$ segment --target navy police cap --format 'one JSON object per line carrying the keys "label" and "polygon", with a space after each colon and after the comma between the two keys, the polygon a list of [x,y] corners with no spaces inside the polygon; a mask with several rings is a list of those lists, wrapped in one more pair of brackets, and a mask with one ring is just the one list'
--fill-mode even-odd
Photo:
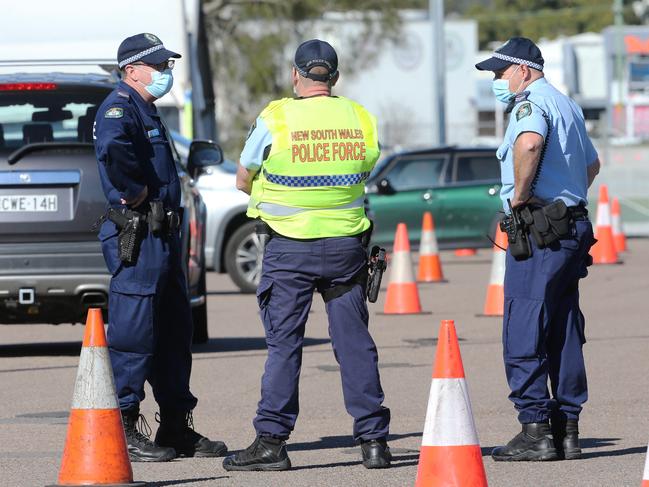
{"label": "navy police cap", "polygon": [[523,64],[540,71],[543,71],[544,60],[540,50],[536,44],[529,39],[522,37],[513,37],[495,51],[490,58],[475,65],[478,70],[493,71],[502,71],[512,64]]}
{"label": "navy police cap", "polygon": [[142,33],[127,38],[119,45],[117,57],[118,65],[120,69],[129,64],[139,61],[144,63],[153,65],[161,63],[171,58],[180,58],[181,55],[165,48],[161,40],[155,35],[148,33]]}
{"label": "navy police cap", "polygon": [[[317,39],[313,39],[302,43],[296,50],[294,61],[294,65],[301,76],[318,81],[328,81],[335,77],[338,71],[338,60],[336,52],[330,44],[324,41]],[[317,74],[308,72],[315,66],[326,67],[328,74]]]}

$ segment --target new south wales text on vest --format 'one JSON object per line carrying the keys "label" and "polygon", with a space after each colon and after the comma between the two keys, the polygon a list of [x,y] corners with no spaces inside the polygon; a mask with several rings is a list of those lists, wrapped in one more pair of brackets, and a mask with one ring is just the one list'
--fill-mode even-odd
{"label": "new south wales text on vest", "polygon": [[330,129],[300,130],[290,132],[292,163],[321,162],[332,162],[364,160],[366,156],[366,145],[364,139],[364,134],[362,130],[354,128]]}

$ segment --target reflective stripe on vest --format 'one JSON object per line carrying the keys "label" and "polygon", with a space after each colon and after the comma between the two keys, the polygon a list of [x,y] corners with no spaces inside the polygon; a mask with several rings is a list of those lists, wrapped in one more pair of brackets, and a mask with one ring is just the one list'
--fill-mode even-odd
{"label": "reflective stripe on vest", "polygon": [[269,215],[281,217],[282,216],[289,216],[304,212],[318,210],[337,210],[359,208],[363,208],[365,197],[363,196],[347,204],[328,208],[319,208],[315,209],[311,208],[300,208],[271,203],[261,203],[258,205],[258,209]]}
{"label": "reflective stripe on vest", "polygon": [[286,186],[295,187],[310,187],[333,186],[348,186],[361,183],[369,177],[370,171],[353,174],[330,175],[304,176],[290,176],[271,174],[264,169],[264,175],[269,182]]}

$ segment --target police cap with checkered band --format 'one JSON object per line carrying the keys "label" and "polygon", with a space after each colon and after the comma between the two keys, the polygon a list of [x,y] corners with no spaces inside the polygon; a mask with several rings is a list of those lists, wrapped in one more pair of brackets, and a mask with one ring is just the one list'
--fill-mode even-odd
{"label": "police cap with checkered band", "polygon": [[478,70],[493,71],[501,71],[513,64],[521,65],[523,64],[543,72],[544,60],[540,50],[536,44],[528,38],[520,37],[513,37],[495,51],[490,58],[483,61],[475,65]]}
{"label": "police cap with checkered band", "polygon": [[161,63],[171,58],[180,58],[181,55],[165,48],[161,40],[155,35],[148,33],[142,33],[127,38],[119,45],[117,57],[118,65],[120,69],[129,64],[140,62],[153,65]]}

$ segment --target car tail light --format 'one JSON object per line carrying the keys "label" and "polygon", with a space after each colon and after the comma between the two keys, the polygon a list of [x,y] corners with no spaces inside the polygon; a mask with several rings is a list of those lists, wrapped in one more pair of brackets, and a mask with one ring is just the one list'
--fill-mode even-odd
{"label": "car tail light", "polygon": [[0,83],[0,91],[39,91],[54,90],[58,88],[57,84],[53,83]]}
{"label": "car tail light", "polygon": [[199,250],[202,237],[202,226],[195,217],[197,215],[193,214],[189,224],[190,236],[190,245],[189,247],[190,257],[200,258]]}

